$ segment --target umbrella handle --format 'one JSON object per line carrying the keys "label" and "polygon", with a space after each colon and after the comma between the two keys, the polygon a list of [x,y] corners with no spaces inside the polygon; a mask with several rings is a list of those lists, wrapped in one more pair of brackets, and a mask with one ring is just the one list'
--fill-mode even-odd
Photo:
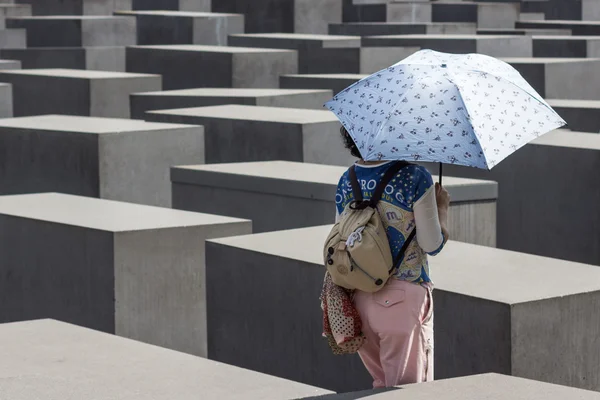
{"label": "umbrella handle", "polygon": [[442,186],[442,182],[443,168],[443,163],[439,163],[439,185]]}

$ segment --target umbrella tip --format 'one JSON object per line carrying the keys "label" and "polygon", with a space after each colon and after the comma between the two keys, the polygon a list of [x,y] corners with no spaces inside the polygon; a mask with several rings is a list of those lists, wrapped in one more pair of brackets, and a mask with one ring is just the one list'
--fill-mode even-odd
{"label": "umbrella tip", "polygon": [[447,63],[446,65],[445,63],[441,65],[442,68],[446,68],[447,67]]}

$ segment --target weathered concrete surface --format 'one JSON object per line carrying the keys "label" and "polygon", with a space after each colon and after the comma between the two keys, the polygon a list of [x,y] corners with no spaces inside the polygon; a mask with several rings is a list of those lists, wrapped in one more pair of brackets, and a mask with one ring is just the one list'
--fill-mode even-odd
{"label": "weathered concrete surface", "polygon": [[34,16],[30,17],[14,17],[6,19],[6,27],[26,29],[27,35],[27,47],[76,47],[99,46],[127,46],[136,44],[136,22],[134,18],[115,16]]}
{"label": "weathered concrete surface", "polygon": [[325,89],[332,90],[334,94],[338,93],[355,82],[368,76],[367,74],[292,74],[288,75],[282,75],[280,78],[280,87],[288,89]]}
{"label": "weathered concrete surface", "polygon": [[[335,193],[339,179],[347,167],[342,167],[279,161],[265,162],[185,166],[174,166],[171,171],[173,208],[249,219],[253,221],[254,232],[274,231],[314,226],[333,223],[335,218]],[[445,184],[452,197],[449,227],[453,239],[488,246],[496,246],[496,214],[497,184],[491,181],[469,180],[447,177]],[[255,206],[263,203],[263,207]]]}
{"label": "weathered concrete surface", "polygon": [[233,104],[250,105],[270,107],[303,108],[323,110],[323,104],[332,98],[332,90],[271,89],[246,89],[214,88],[198,88],[155,92],[135,93],[130,96],[131,118],[144,119],[147,111],[200,107]]}
{"label": "weathered concrete surface", "polygon": [[569,399],[596,400],[600,397],[598,393],[520,378],[490,373],[473,376],[449,379],[420,384],[400,386],[396,388],[382,389],[370,391],[314,396],[303,400],[354,400],[360,398],[370,400],[428,400],[432,398],[442,400],[478,400],[482,399],[507,400],[556,400]]}
{"label": "weathered concrete surface", "polygon": [[476,23],[479,28],[514,28],[516,22],[520,16],[520,6],[517,2],[507,3],[493,3],[464,1],[462,2],[436,2],[432,3],[432,9],[431,22],[469,22]]}
{"label": "weathered concrete surface", "polygon": [[420,50],[418,47],[378,48],[360,48],[361,38],[357,36],[286,34],[278,33],[276,34],[253,34],[231,35],[229,41],[230,46],[288,49],[298,51],[300,73],[373,73],[388,67]]}
{"label": "weathered concrete surface", "polygon": [[[113,11],[121,9],[131,9],[131,0],[13,0],[10,2],[21,4],[31,4],[33,15],[74,15],[78,16],[85,15],[110,15]],[[150,0],[143,0],[147,2]]]}
{"label": "weathered concrete surface", "polygon": [[476,34],[483,35],[516,35],[539,36],[566,36],[571,35],[571,29],[516,29],[512,28],[510,29],[478,29]]}
{"label": "weathered concrete surface", "polygon": [[25,29],[0,29],[0,49],[5,48],[25,48],[27,45],[27,35]]}
{"label": "weathered concrete surface", "polygon": [[128,47],[126,53],[127,71],[159,74],[163,75],[163,83],[164,89],[184,89],[202,87],[266,88],[273,88],[278,87],[279,75],[297,73],[298,67],[297,51],[287,50],[246,48],[215,46],[185,45],[157,45],[155,46],[136,46]]}
{"label": "weathered concrete surface", "polygon": [[551,20],[545,21],[517,21],[515,25],[517,29],[525,28],[526,29],[571,29],[573,35],[593,36],[600,35],[600,21],[581,21],[569,20],[567,21]]}
{"label": "weathered concrete surface", "polygon": [[371,36],[362,38],[362,46],[369,47],[383,47],[416,46],[443,52],[456,53],[480,53],[495,57],[531,57],[532,53],[532,38],[527,36],[513,36],[499,35],[495,36],[489,35],[485,36],[473,35],[392,35],[390,36]]}
{"label": "weathered concrete surface", "polygon": [[596,133],[600,133],[600,101],[582,100],[571,100],[549,99],[546,101],[568,124],[567,128],[574,131]]}
{"label": "weathered concrete surface", "polygon": [[244,32],[244,16],[239,14],[225,14],[205,12],[173,11],[162,11],[128,11],[116,12],[115,15],[130,16],[136,17],[137,24],[137,45],[175,44],[194,44],[227,46],[227,35]]}
{"label": "weathered concrete surface", "polygon": [[5,155],[0,158],[0,194],[56,192],[167,207],[171,206],[171,195],[169,167],[182,163],[204,163],[204,134],[201,126],[152,123],[136,120],[50,115],[7,119],[0,119],[0,152]]}
{"label": "weathered concrete surface", "polygon": [[558,99],[576,99],[593,100],[600,99],[600,81],[596,79],[597,72],[600,65],[600,58],[589,59],[581,58],[502,58],[521,73],[521,74],[542,97]]}
{"label": "weathered concrete surface", "polygon": [[0,70],[9,69],[7,70],[16,69],[20,69],[22,68],[21,61],[17,60],[14,60],[0,59]]}
{"label": "weathered concrete surface", "polygon": [[206,356],[206,321],[204,243],[207,238],[251,233],[250,221],[71,195],[46,193],[0,197],[0,255],[3,261],[0,270],[8,279],[0,280],[0,323],[42,318],[52,318],[196,355]]}
{"label": "weathered concrete surface", "polygon": [[574,58],[589,58],[600,57],[600,37],[596,36],[533,36],[533,57],[551,57]]}
{"label": "weathered concrete surface", "polygon": [[12,85],[10,84],[0,83],[0,118],[8,118],[13,117],[13,102]]}
{"label": "weathered concrete surface", "polygon": [[11,83],[13,87],[14,116],[21,116],[55,114],[107,117],[128,118],[130,114],[129,105],[129,95],[136,92],[161,90],[161,76],[155,75],[98,71],[87,71],[68,69],[37,69],[33,70],[0,70],[0,81]]}
{"label": "weathered concrete surface", "polygon": [[204,12],[211,12],[211,0],[130,0],[132,3],[132,10],[174,10],[181,11]]}
{"label": "weathered concrete surface", "polygon": [[0,54],[2,57],[14,59],[19,61],[24,69],[47,69],[52,68],[75,69],[106,71],[125,72],[125,47],[39,47],[37,48],[11,49],[6,49],[0,50]]}
{"label": "weathered concrete surface", "polygon": [[422,34],[476,34],[477,28],[475,23],[430,23],[374,22],[361,22],[357,23],[329,24],[329,34],[334,35],[366,36],[389,35]]}
{"label": "weathered concrete surface", "polygon": [[41,320],[0,325],[0,339],[5,345],[0,350],[0,357],[4,362],[0,370],[0,397],[13,400],[30,400],[34,398],[104,400],[122,399],[135,400],[196,400],[200,397],[208,399],[254,400],[281,400],[326,394],[328,391],[205,359],[153,346],[52,320]]}
{"label": "weathered concrete surface", "polygon": [[0,3],[0,29],[6,29],[6,24],[5,22],[7,17],[31,16],[32,12],[31,5],[27,4],[16,4],[5,2],[7,3]]}
{"label": "weathered concrete surface", "polygon": [[[597,172],[600,168],[600,135],[596,134],[557,130],[543,136],[519,150],[489,172],[475,169],[448,165],[444,170],[444,174],[477,179],[487,179],[497,181],[499,185],[498,212],[498,247],[511,250],[591,264],[600,265],[600,208],[600,192],[595,185],[598,180]],[[437,171],[437,166],[431,166],[431,171]]]}
{"label": "weathered concrete surface", "polygon": [[[600,268],[592,266],[451,241],[438,256],[430,258],[431,276],[437,288],[434,292],[435,314],[435,374],[438,379],[488,372],[495,372],[600,391],[600,377],[597,373],[600,354],[597,336],[592,334],[600,324]],[[323,278],[322,253],[323,242],[331,226],[290,230],[216,240],[207,242],[207,296],[210,358],[337,391],[369,389],[372,382],[357,356],[332,356],[325,339],[321,337],[322,321],[318,300]],[[261,348],[261,357],[256,357],[255,348]],[[280,285],[283,281],[295,284]]]}
{"label": "weathered concrete surface", "polygon": [[325,34],[327,33],[329,23],[342,23],[342,0],[254,0],[250,2],[246,0],[212,0],[212,11],[216,12],[245,14],[246,20],[246,32],[250,33],[273,32]]}
{"label": "weathered concrete surface", "polygon": [[193,108],[147,112],[147,119],[152,121],[203,125],[205,129],[205,151],[207,163],[217,163],[251,161],[285,160],[334,165],[347,165],[354,160],[342,145],[339,131],[340,123],[330,111],[237,105],[217,106]]}

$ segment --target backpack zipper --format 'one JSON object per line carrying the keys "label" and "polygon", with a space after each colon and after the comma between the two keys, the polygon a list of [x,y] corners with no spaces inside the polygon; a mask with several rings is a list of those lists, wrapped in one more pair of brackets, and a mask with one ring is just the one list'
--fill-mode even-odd
{"label": "backpack zipper", "polygon": [[352,257],[349,251],[348,254],[351,264],[351,272],[353,269],[352,267],[355,267],[375,282],[378,280],[372,276],[359,266]]}

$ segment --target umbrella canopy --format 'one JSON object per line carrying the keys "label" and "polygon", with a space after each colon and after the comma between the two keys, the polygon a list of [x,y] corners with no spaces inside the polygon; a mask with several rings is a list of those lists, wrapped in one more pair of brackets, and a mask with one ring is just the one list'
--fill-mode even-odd
{"label": "umbrella canopy", "polygon": [[522,146],[541,135],[566,124],[563,120],[525,80],[512,66],[495,58],[478,54],[451,54],[422,49],[400,62],[353,84],[324,105],[337,116],[354,140],[365,161],[390,160],[410,160],[446,163],[490,169]]}

